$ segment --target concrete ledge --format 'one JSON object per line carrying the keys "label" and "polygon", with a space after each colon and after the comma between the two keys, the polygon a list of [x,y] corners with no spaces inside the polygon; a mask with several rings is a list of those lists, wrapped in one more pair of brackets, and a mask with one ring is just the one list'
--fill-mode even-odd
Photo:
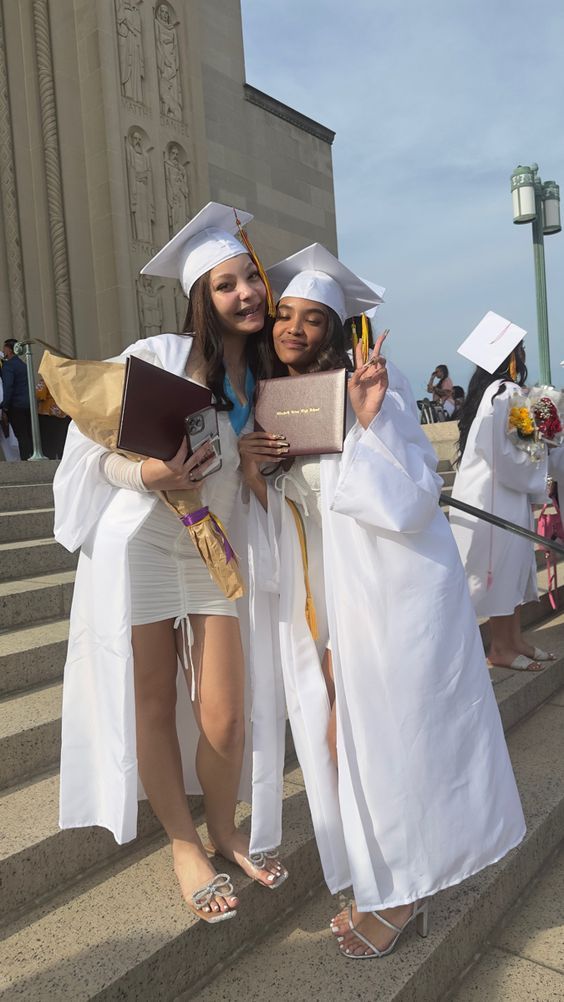
{"label": "concrete ledge", "polygon": [[284,120],[332,146],[336,133],[315,121],[250,85],[245,82],[244,87],[244,95],[246,100],[271,114]]}

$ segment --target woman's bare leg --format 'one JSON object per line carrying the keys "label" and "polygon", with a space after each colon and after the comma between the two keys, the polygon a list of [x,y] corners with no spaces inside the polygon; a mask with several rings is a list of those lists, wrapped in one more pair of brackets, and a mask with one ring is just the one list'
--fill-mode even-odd
{"label": "woman's bare leg", "polygon": [[[529,645],[522,636],[520,620],[521,614],[519,605],[511,615],[500,617],[490,617],[491,641],[489,655],[489,660],[496,665],[510,667],[515,658],[522,654],[533,660],[534,656],[534,648]],[[543,666],[539,662],[539,671]]]}
{"label": "woman's bare leg", "polygon": [[194,710],[201,734],[196,757],[196,769],[203,790],[208,830],[211,842],[226,858],[234,861],[249,875],[266,883],[273,883],[283,870],[277,861],[267,861],[263,869],[258,870],[248,860],[249,838],[235,827],[235,811],[243,757],[245,734],[244,705],[244,662],[238,620],[234,617],[210,615],[190,615],[194,637],[192,659],[196,669],[196,695]]}
{"label": "woman's bare leg", "polygon": [[[176,729],[176,691],[177,657],[172,619],[131,628],[134,663],[137,751],[139,773],[150,804],[171,840],[175,870],[184,897],[187,901],[193,892],[208,883],[216,873],[205,853],[191,817],[184,789],[180,752]],[[212,900],[206,911],[226,911],[238,905],[235,897],[224,898],[219,896]]]}

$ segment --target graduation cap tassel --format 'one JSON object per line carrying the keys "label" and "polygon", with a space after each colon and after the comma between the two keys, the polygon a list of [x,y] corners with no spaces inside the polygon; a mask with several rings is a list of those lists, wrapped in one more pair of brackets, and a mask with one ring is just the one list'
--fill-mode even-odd
{"label": "graduation cap tassel", "polygon": [[268,277],[262,264],[245,230],[241,224],[235,209],[233,209],[240,238],[247,250],[257,269],[266,289],[266,296],[267,312],[270,317],[275,317],[276,313],[273,294]]}
{"label": "graduation cap tassel", "polygon": [[351,320],[352,348],[353,348],[353,361],[356,366],[356,351],[358,343],[358,336],[356,322],[353,316]]}
{"label": "graduation cap tassel", "polygon": [[369,353],[369,343],[370,343],[368,319],[365,313],[361,313],[361,330],[362,356],[363,364],[367,364]]}

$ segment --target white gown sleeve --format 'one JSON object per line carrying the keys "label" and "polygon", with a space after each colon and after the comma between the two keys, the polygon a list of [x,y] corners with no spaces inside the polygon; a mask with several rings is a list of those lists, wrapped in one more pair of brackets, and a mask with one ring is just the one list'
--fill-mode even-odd
{"label": "white gown sleeve", "polygon": [[386,531],[405,533],[415,533],[426,527],[436,515],[443,480],[436,473],[436,455],[418,423],[412,410],[396,393],[388,391],[380,412],[366,430],[356,423],[346,437],[340,473],[330,509]]}
{"label": "white gown sleeve", "polygon": [[108,454],[108,450],[90,440],[79,431],[75,424],[71,421],[68,432],[62,459],[56,472],[53,484],[55,504],[55,516],[54,535],[57,541],[72,552],[80,547],[111,499],[115,489],[101,473],[101,461]]}
{"label": "white gown sleeve", "polygon": [[529,454],[516,446],[507,431],[507,427],[510,397],[510,391],[508,387],[503,394],[494,398],[491,412],[483,417],[478,430],[475,444],[476,452],[488,460],[492,455],[492,471],[494,479],[504,486],[514,491],[542,498],[546,493],[547,461],[546,455],[538,462],[533,462]]}

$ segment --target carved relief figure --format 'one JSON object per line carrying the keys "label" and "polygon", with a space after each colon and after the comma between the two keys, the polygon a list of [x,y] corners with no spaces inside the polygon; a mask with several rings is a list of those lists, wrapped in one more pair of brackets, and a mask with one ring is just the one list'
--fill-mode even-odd
{"label": "carved relief figure", "polygon": [[155,287],[151,276],[142,276],[138,279],[137,286],[138,303],[141,337],[147,337],[156,336],[162,332],[164,317],[161,291],[164,286],[161,284]]}
{"label": "carved relief figure", "polygon": [[178,21],[172,22],[171,17],[171,10],[167,4],[162,3],[157,6],[155,14],[155,30],[160,102],[161,113],[180,121],[182,117],[182,98],[180,78],[179,50],[177,32]]}
{"label": "carved relief figure", "polygon": [[170,237],[175,234],[187,221],[190,215],[189,204],[189,194],[186,168],[182,158],[184,152],[178,144],[171,142],[165,155],[165,173],[169,228]]}
{"label": "carved relief figure", "polygon": [[117,0],[116,19],[118,36],[122,95],[138,103],[143,103],[144,60],[141,19],[139,7],[143,0]]}
{"label": "carved relief figure", "polygon": [[137,240],[151,244],[153,239],[153,224],[155,217],[153,179],[149,151],[144,149],[142,131],[134,127],[130,132],[126,144],[126,150],[130,211],[133,237]]}

